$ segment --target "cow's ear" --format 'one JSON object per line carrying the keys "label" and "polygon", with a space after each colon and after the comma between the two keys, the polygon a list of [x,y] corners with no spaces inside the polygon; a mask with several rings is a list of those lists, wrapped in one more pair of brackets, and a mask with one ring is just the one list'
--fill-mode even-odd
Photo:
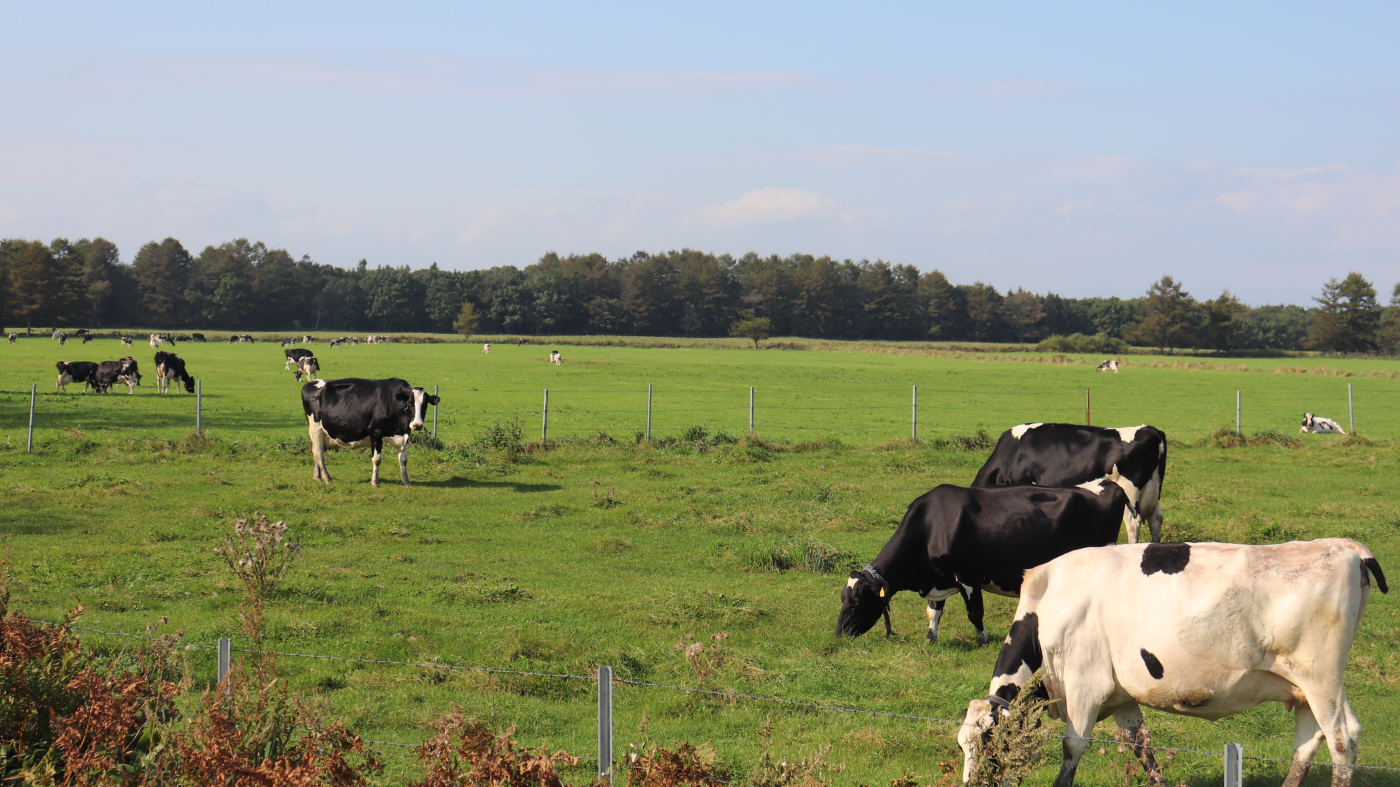
{"label": "cow's ear", "polygon": [[852,570],[849,576],[850,579],[860,579],[864,576],[864,572]]}
{"label": "cow's ear", "polygon": [[429,395],[424,399],[429,403],[435,406],[439,404],[440,398],[436,395]]}

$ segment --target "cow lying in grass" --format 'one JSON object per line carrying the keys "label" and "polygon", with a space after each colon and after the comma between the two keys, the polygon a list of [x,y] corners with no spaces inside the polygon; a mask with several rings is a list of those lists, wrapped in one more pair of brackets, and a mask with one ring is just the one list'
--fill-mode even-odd
{"label": "cow lying in grass", "polygon": [[[1062,767],[1054,785],[1070,787],[1095,723],[1110,716],[1135,738],[1143,722],[1141,705],[1176,714],[1217,720],[1271,701],[1284,703],[1295,715],[1295,750],[1285,787],[1299,787],[1323,738],[1330,744],[1333,787],[1350,785],[1361,727],[1348,702],[1343,684],[1349,653],[1373,583],[1384,593],[1389,589],[1378,562],[1366,547],[1347,538],[1264,546],[1217,544],[1121,545],[1079,550],[1026,572],[1015,617],[996,664],[987,698],[971,702],[957,737],[965,757],[964,781],[968,781],[997,721],[1037,669],[1046,668],[1045,691],[1052,703],[1049,715],[1065,721]],[[1143,755],[1150,772],[1157,770],[1149,749]]]}
{"label": "cow lying in grass", "polygon": [[1299,433],[1336,434],[1347,435],[1346,431],[1341,427],[1339,423],[1332,419],[1313,415],[1312,413],[1306,413]]}

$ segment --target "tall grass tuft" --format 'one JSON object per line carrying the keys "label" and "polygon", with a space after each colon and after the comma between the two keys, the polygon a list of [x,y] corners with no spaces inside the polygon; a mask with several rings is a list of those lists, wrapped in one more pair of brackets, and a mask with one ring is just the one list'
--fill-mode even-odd
{"label": "tall grass tuft", "polygon": [[1020,784],[1042,764],[1045,745],[1054,735],[1044,726],[1044,713],[1053,701],[1035,696],[1046,678],[1043,666],[1029,679],[1007,711],[999,717],[984,740],[983,748],[974,759],[974,765],[967,784],[973,787],[1014,787]]}

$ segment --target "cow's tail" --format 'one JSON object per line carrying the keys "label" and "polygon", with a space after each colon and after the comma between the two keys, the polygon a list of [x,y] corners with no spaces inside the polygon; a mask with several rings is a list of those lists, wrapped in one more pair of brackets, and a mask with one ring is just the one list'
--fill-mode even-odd
{"label": "cow's tail", "polygon": [[1383,593],[1388,593],[1388,585],[1384,574],[1374,554],[1364,545],[1351,539],[1341,539],[1343,544],[1357,553],[1361,559],[1364,569],[1369,572],[1379,590]]}

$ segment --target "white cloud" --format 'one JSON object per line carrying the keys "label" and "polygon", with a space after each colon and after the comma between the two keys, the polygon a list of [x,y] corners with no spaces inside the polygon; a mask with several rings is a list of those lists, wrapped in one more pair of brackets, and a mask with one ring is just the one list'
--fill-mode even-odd
{"label": "white cloud", "polygon": [[821,194],[800,188],[784,188],[771,187],[748,191],[740,198],[723,204],[702,209],[699,215],[705,222],[722,227],[788,222],[805,219],[815,219],[831,216],[837,209],[836,202]]}

